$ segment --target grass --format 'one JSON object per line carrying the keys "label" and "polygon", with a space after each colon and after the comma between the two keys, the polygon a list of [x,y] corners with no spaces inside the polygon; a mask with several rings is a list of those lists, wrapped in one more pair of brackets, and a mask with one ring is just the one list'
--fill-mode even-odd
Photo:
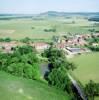
{"label": "grass", "polygon": [[38,81],[25,79],[13,76],[7,73],[0,71],[0,100],[70,100],[68,95],[65,93],[63,93],[63,92],[48,86],[47,84],[43,83]]}
{"label": "grass", "polygon": [[89,54],[85,54],[77,56],[75,56],[75,57],[70,59],[70,61],[74,62],[77,66],[77,69],[73,71],[74,76],[84,84],[88,83],[90,79],[91,80],[92,80],[99,83],[99,53],[91,53]]}
{"label": "grass", "polygon": [[[16,39],[20,39],[25,37],[29,37],[35,39],[51,39],[53,35],[60,35],[65,32],[66,34],[66,32],[77,33],[81,34],[82,33],[89,33],[88,29],[93,28],[92,23],[93,22],[90,22],[86,19],[82,18],[78,18],[72,17],[69,19],[63,18],[59,18],[53,19],[55,18],[49,19],[39,20],[25,19],[21,19],[5,20],[0,20],[0,38],[6,37],[10,37]],[[44,32],[44,29],[49,29],[52,28],[56,28],[57,31],[55,32]],[[99,30],[99,27],[93,27],[97,30]],[[70,23],[73,21],[75,21],[75,23]],[[34,27],[33,29],[31,28]]]}

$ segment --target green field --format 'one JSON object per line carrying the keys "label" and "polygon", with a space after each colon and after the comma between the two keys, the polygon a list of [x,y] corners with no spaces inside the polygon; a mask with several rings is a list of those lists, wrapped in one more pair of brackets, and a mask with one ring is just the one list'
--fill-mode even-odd
{"label": "green field", "polygon": [[53,88],[52,88],[41,82],[39,82],[37,81],[24,79],[13,76],[4,72],[1,72],[0,70],[0,100],[69,100],[69,98],[67,94]]}
{"label": "green field", "polygon": [[73,71],[73,73],[79,81],[80,81],[84,84],[88,83],[90,79],[91,80],[92,80],[99,83],[99,53],[89,53],[91,54],[87,54],[79,55],[71,59],[77,66],[77,69]]}
{"label": "green field", "polygon": [[[9,37],[16,39],[20,39],[25,37],[29,37],[35,39],[51,39],[53,35],[60,35],[64,33],[70,32],[74,34],[75,33],[80,33],[78,34],[85,33],[89,33],[89,31],[88,30],[93,28],[93,23],[95,22],[90,22],[86,19],[85,19],[82,17],[78,18],[76,17],[72,17],[68,19],[63,17],[64,18],[60,17],[61,18],[57,17],[59,18],[46,18],[42,20],[34,20],[30,18],[31,19],[20,19],[4,20],[0,20],[0,38]],[[50,28],[55,28],[56,30],[56,32],[44,32],[44,29],[52,29]],[[99,30],[99,26],[95,26],[94,29]],[[32,28],[33,26],[33,30]]]}

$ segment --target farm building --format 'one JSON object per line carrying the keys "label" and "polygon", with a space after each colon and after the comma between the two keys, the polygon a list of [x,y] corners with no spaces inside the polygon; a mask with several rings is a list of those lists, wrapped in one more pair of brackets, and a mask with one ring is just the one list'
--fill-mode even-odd
{"label": "farm building", "polygon": [[76,48],[66,47],[66,49],[65,49],[68,54],[71,55],[81,54],[84,53],[89,52],[91,51],[85,48]]}

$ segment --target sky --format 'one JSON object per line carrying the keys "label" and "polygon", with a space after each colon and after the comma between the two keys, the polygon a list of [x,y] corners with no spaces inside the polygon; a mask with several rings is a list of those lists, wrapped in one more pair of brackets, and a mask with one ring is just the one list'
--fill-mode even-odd
{"label": "sky", "polygon": [[44,12],[49,11],[69,12],[99,12],[99,0],[0,0],[0,13],[9,13],[24,14],[35,14]]}

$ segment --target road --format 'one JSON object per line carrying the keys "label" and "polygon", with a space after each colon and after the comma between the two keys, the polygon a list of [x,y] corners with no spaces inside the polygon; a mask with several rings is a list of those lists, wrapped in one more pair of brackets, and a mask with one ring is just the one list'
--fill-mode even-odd
{"label": "road", "polygon": [[76,81],[77,80],[73,79],[73,78],[68,72],[68,76],[71,81],[73,85],[77,90],[79,94],[82,99],[83,100],[88,100],[86,96],[85,95],[85,94],[83,90],[80,86]]}

